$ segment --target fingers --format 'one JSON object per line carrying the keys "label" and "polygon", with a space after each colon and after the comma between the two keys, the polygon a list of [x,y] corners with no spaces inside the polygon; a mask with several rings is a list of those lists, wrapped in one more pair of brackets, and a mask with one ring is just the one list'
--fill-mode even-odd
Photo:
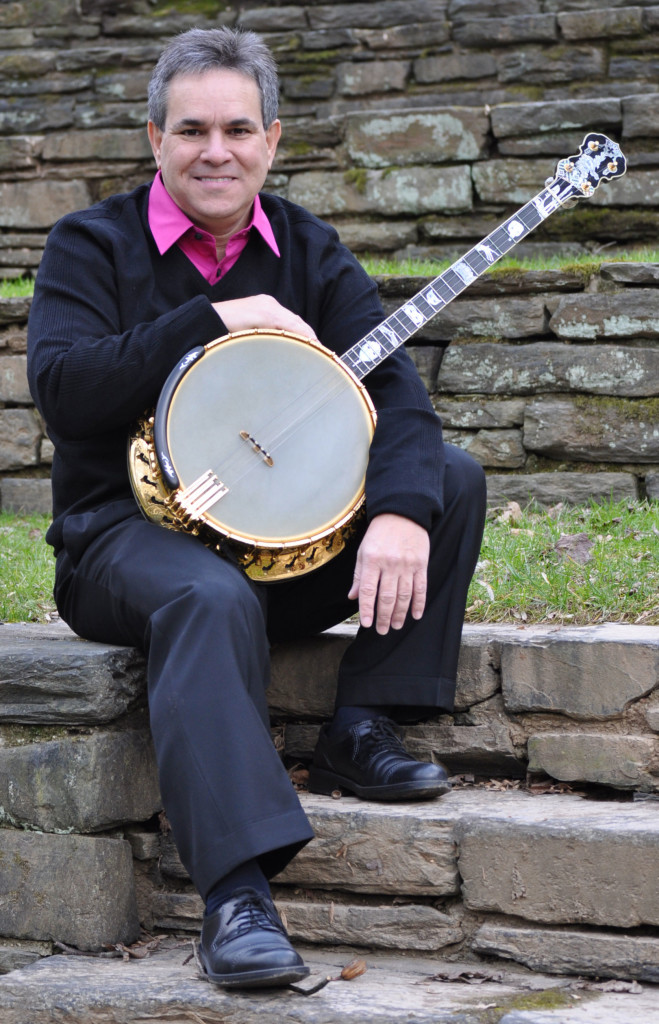
{"label": "fingers", "polygon": [[401,517],[384,515],[375,518],[370,525],[359,549],[352,586],[348,596],[359,601],[360,624],[368,628],[374,624],[377,632],[383,636],[391,629],[401,629],[409,612],[415,620],[422,617],[426,602],[429,541],[427,532],[416,524]]}
{"label": "fingers", "polygon": [[281,305],[276,299],[269,295],[262,294],[236,299],[213,303],[214,308],[230,332],[262,328],[282,330],[312,338],[316,337],[313,328],[294,312]]}

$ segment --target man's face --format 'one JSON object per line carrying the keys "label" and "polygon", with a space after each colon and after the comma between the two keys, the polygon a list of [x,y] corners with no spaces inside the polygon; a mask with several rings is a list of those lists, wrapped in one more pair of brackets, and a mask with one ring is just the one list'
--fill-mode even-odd
{"label": "man's face", "polygon": [[274,157],[281,130],[278,119],[267,130],[263,129],[259,88],[251,78],[232,70],[219,69],[197,74],[187,74],[174,77],[169,84],[166,124],[162,131],[150,121],[148,125],[149,139],[166,188],[172,198],[194,223],[215,235],[225,237],[244,227],[249,222],[254,197],[262,187]]}

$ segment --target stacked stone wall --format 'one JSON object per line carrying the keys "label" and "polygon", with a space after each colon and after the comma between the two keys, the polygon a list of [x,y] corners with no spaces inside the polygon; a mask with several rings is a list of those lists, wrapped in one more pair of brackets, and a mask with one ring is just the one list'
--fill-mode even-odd
{"label": "stacked stone wall", "polygon": [[[540,190],[557,159],[575,152],[587,131],[604,132],[619,141],[628,159],[627,176],[600,188],[592,199],[551,217],[517,249],[520,254],[547,258],[654,247],[659,223],[659,3],[580,0],[367,0],[355,3],[164,2],[147,0],[19,0],[0,5],[0,278],[35,274],[49,228],[62,214],[149,179],[154,168],[144,126],[148,75],[165,41],[183,28],[229,24],[261,32],[275,51],[281,71],[282,146],[266,187],[331,220],[354,252],[456,258]],[[434,320],[413,345],[450,438],[474,452],[493,477],[505,474],[508,497],[522,493],[510,479],[524,473],[523,492],[545,499],[574,492],[575,477],[562,484],[561,471],[587,473],[582,489],[641,495],[657,492],[657,268],[640,271],[560,274],[532,282],[533,274],[511,283],[490,275]],[[51,450],[28,396],[24,371],[26,300],[0,300],[0,474],[4,507],[44,503]],[[419,286],[382,281],[384,299],[393,306],[397,290]]]}

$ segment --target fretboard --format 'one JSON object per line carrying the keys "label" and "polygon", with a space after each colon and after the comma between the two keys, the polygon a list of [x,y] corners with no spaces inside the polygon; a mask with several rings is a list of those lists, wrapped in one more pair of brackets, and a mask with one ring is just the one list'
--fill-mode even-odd
{"label": "fretboard", "polygon": [[438,312],[446,306],[555,211],[579,193],[570,183],[560,179],[553,179],[540,193],[399,308],[342,355],[341,359],[360,380],[389,355],[417,332]]}

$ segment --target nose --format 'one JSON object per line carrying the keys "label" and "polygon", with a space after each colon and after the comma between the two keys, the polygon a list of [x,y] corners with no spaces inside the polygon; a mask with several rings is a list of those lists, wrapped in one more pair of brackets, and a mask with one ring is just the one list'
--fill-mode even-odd
{"label": "nose", "polygon": [[217,129],[213,129],[205,135],[201,155],[202,159],[210,163],[218,164],[226,161],[230,155],[223,132]]}

